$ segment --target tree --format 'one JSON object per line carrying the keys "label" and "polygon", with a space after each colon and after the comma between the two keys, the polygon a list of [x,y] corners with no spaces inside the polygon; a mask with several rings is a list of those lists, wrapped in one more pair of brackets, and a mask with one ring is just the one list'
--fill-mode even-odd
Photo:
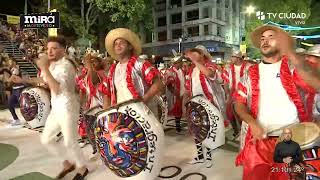
{"label": "tree", "polygon": [[152,29],[153,25],[152,10],[152,1],[148,0],[93,0],[89,0],[90,2],[95,3],[100,10],[104,13],[106,13],[108,17],[109,23],[105,24],[110,28],[119,27],[126,27],[131,29],[137,32],[143,30],[144,28],[148,29]]}
{"label": "tree", "polygon": [[58,10],[61,12],[61,19],[64,23],[64,25],[70,28],[74,29],[75,32],[79,38],[85,38],[91,40],[93,44],[96,41],[95,30],[93,27],[97,20],[99,11],[97,7],[92,2],[84,0],[80,0],[80,8],[78,12],[77,10],[79,9],[74,9],[66,7]]}

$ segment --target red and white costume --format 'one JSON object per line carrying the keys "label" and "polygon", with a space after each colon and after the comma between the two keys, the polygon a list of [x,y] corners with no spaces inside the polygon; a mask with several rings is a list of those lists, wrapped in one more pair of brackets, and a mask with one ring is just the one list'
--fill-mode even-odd
{"label": "red and white costume", "polygon": [[210,77],[206,77],[198,68],[194,66],[190,68],[187,76],[186,77],[186,90],[188,93],[190,98],[191,97],[201,94],[203,95],[217,107],[223,115],[225,114],[224,95],[223,90],[220,84],[221,79],[216,65],[208,61],[208,62],[205,63],[205,66],[215,72],[215,77],[211,78]]}
{"label": "red and white costume", "polygon": [[[262,63],[251,66],[245,74],[238,85],[238,90],[235,94],[235,100],[236,102],[245,104],[249,109],[252,115],[267,132],[280,128],[293,123],[309,121],[310,119],[306,111],[301,97],[295,84],[296,78],[293,74],[293,68],[289,66],[288,59],[284,56],[281,61],[273,64],[266,64]],[[252,180],[257,177],[255,173],[259,173],[263,172],[269,176],[264,179],[272,180],[284,179],[288,178],[286,173],[271,173],[272,167],[276,166],[273,160],[273,154],[277,139],[268,137],[267,139],[259,140],[254,143],[250,127],[249,127],[246,138],[244,147],[236,158],[236,165],[243,165],[243,180]]]}
{"label": "red and white costume", "polygon": [[172,67],[166,71],[166,87],[171,87],[170,89],[174,91],[174,92],[167,90],[167,94],[169,95],[168,102],[168,107],[169,111],[168,114],[175,117],[181,117],[182,115],[182,98],[185,91],[185,77],[183,73],[182,69],[177,69],[176,67]]}
{"label": "red and white costume", "polygon": [[[109,70],[108,79],[105,79],[104,83],[108,85],[109,88],[105,88],[104,94],[108,95],[111,99],[111,105],[115,105],[122,102],[132,99],[136,99],[144,96],[144,95],[148,90],[151,86],[155,77],[160,75],[159,71],[149,62],[144,60],[139,59],[137,56],[132,56],[127,63],[123,64],[119,63],[112,65]],[[148,102],[148,106],[154,113],[157,118],[157,105],[155,101],[151,100],[149,104]]]}
{"label": "red and white costume", "polygon": [[[315,121],[320,119],[319,103],[320,101],[320,93],[318,92],[313,88],[309,85],[304,82],[298,75],[297,71],[295,70],[293,73],[293,75],[295,79],[295,83],[298,88],[301,95],[302,98],[303,96],[303,102],[309,118],[310,118]],[[317,102],[318,104],[318,109],[317,106]]]}
{"label": "red and white costume", "polygon": [[[232,96],[232,95],[237,89],[237,85],[247,69],[248,65],[246,62],[243,62],[240,66],[234,65],[236,64],[231,64],[227,67],[223,69],[222,78],[227,85],[229,86],[230,91],[228,96]],[[231,104],[227,104],[227,108],[226,113],[227,111],[227,117],[229,121],[235,120],[233,113],[232,104],[231,102]]]}

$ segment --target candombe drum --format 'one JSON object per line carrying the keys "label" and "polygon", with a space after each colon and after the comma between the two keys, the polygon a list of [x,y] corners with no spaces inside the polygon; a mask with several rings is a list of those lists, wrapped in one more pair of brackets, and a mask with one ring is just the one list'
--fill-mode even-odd
{"label": "candombe drum", "polygon": [[319,126],[315,123],[311,122],[302,122],[304,123],[295,124],[289,127],[292,131],[292,140],[298,143],[300,146],[302,150],[308,149],[312,148],[316,146],[320,146],[320,130]]}
{"label": "candombe drum", "polygon": [[319,126],[315,123],[311,122],[302,122],[304,123],[295,124],[289,127],[292,131],[292,140],[296,142],[300,145],[304,162],[304,168],[306,171],[306,179],[318,179],[320,176],[319,172],[318,174],[319,169],[317,169],[320,165],[319,161],[320,134],[320,130]]}
{"label": "candombe drum", "polygon": [[50,106],[50,95],[49,91],[44,88],[40,87],[30,87],[23,90],[20,97],[20,110],[22,115],[28,124],[31,128],[32,129],[44,126],[47,118],[50,112],[51,107]]}
{"label": "candombe drum", "polygon": [[224,120],[222,115],[218,109],[209,101],[201,95],[198,95],[191,98],[187,104],[186,114],[188,123],[188,127],[190,132],[192,136],[200,142],[202,142],[205,146],[209,148],[214,149],[224,144],[225,144]]}
{"label": "candombe drum", "polygon": [[140,100],[131,100],[122,103],[98,113],[95,132],[98,148],[100,152],[101,158],[106,166],[115,174],[121,178],[125,178],[131,180],[151,180],[157,177],[160,173],[164,141],[164,133],[161,125],[155,116],[151,113],[145,112],[146,107]]}
{"label": "candombe drum", "polygon": [[161,96],[156,96],[155,99],[157,101],[158,107],[158,119],[163,126],[165,126],[167,122],[168,109],[167,104],[163,97]]}

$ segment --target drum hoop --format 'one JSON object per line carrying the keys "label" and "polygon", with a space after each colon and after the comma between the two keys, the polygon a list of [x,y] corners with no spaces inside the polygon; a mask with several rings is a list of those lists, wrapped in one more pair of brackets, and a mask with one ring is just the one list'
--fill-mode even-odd
{"label": "drum hoop", "polygon": [[311,140],[310,138],[306,143],[305,141],[302,145],[301,143],[300,146],[304,146],[309,144],[315,141],[318,141],[316,140],[320,138],[319,136],[320,134],[320,128],[316,123],[312,122],[303,122],[296,125],[296,126],[300,125],[303,124],[301,125],[306,124],[312,124],[312,127],[318,130],[317,134],[319,135],[315,137],[316,138]]}
{"label": "drum hoop", "polygon": [[102,108],[102,106],[101,105],[97,105],[93,107],[83,112],[85,113],[82,114],[87,115],[89,113],[91,113],[94,109],[98,108]]}
{"label": "drum hoop", "polygon": [[[29,86],[24,88],[23,88],[21,92],[21,94],[24,93],[28,93],[25,91],[27,91],[34,88],[39,88],[45,90],[47,93],[48,91],[50,96],[50,91],[49,93],[48,89],[38,86]],[[19,98],[19,102],[21,100],[22,96],[20,96]]]}
{"label": "drum hoop", "polygon": [[140,98],[138,99],[133,99],[126,101],[123,102],[110,107],[99,112],[94,115],[97,116],[98,116],[103,113],[106,112],[113,110],[114,110],[114,109],[118,111],[119,108],[123,106],[128,104],[142,102],[142,99]]}
{"label": "drum hoop", "polygon": [[197,97],[201,97],[204,98],[204,95],[200,94],[197,95],[193,96],[192,96],[189,101],[185,103],[185,107],[186,106],[191,102],[191,100]]}

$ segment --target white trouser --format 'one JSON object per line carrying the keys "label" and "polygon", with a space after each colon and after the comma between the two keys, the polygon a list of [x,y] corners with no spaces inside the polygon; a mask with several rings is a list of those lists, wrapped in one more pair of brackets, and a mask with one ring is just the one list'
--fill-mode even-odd
{"label": "white trouser", "polygon": [[[64,108],[61,106],[55,109],[52,109],[47,119],[43,133],[41,137],[41,141],[48,149],[52,153],[60,157],[65,159],[62,160],[70,160],[73,162],[75,162],[77,167],[82,167],[85,165],[85,161],[84,156],[81,150],[77,141],[78,136],[77,131],[79,115],[79,107],[76,102],[71,105],[73,106],[66,107]],[[55,141],[55,137],[60,131],[63,135],[64,141],[64,147],[59,143]]]}

